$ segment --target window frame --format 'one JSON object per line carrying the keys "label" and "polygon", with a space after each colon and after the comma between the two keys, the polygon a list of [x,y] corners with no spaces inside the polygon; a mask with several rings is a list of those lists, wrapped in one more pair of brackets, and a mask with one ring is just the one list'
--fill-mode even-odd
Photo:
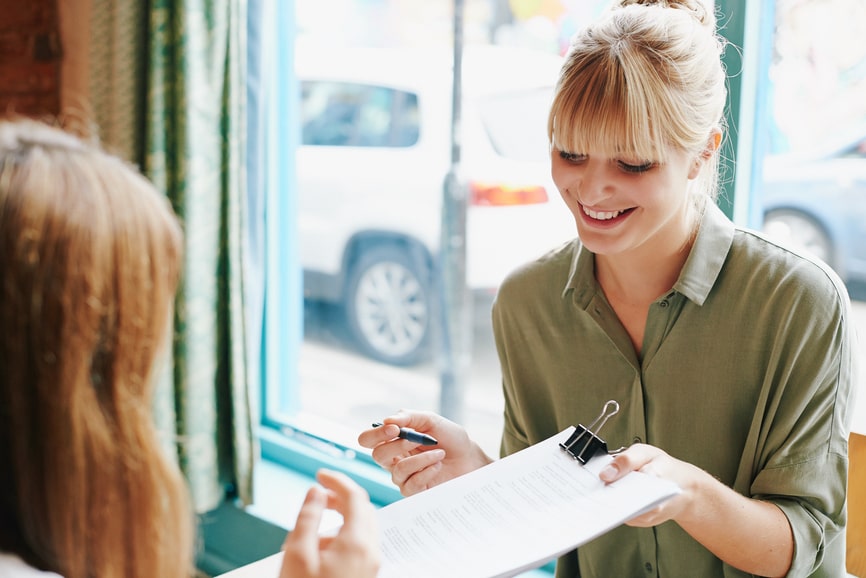
{"label": "window frame", "polygon": [[[302,299],[285,299],[286,295],[302,295],[299,261],[289,226],[270,226],[266,238],[265,306],[262,319],[261,378],[259,397],[261,419],[257,433],[262,459],[309,477],[312,484],[317,469],[328,468],[344,472],[366,489],[375,505],[384,506],[401,498],[388,473],[375,464],[368,454],[351,447],[278,421],[269,409],[274,401],[283,409],[297,406],[296,389],[299,382],[297,371],[303,334]],[[754,159],[756,150],[762,146],[755,136],[761,132],[754,122],[763,115],[758,103],[766,99],[760,91],[759,71],[768,65],[767,33],[772,37],[773,7],[743,0],[719,0],[717,10],[726,17],[722,32],[731,45],[725,53],[725,64],[728,70],[742,73],[729,75],[729,101],[727,109],[727,137],[730,154],[723,155],[720,206],[737,223],[754,226],[761,218],[749,194],[750,184],[760,177],[758,163],[735,163],[736,158]],[[283,155],[277,160],[274,151],[294,150],[300,142],[300,127],[292,127],[287,111],[299,106],[300,85],[293,69],[294,40],[290,34],[274,34],[276,57],[272,64],[275,79],[267,99],[268,118],[276,120],[266,140],[264,172],[271,185],[267,187],[267,216],[282,225],[293,222],[297,207],[290,195],[279,195],[275,191],[290,190],[295,168],[293,155]],[[281,30],[294,30],[294,0],[276,3],[274,25]],[[554,563],[538,571],[542,574],[553,574]]]}

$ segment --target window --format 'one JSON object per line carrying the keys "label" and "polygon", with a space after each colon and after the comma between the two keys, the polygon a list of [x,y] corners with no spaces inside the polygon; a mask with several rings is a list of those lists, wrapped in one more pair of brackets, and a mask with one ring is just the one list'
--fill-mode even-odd
{"label": "window", "polygon": [[[363,2],[346,2],[347,38],[335,40],[332,31],[343,21],[315,9],[315,0],[296,0],[299,29],[298,57],[314,54],[320,68],[296,62],[300,93],[295,188],[285,191],[294,206],[283,226],[297,229],[282,248],[295,257],[304,299],[297,312],[304,322],[287,380],[267,380],[263,411],[267,422],[266,451],[301,469],[334,463],[386,489],[372,492],[381,503],[397,498],[387,479],[354,444],[359,430],[403,407],[438,411],[446,404],[489,454],[498,455],[502,408],[498,361],[492,343],[489,310],[494,291],[505,273],[574,235],[572,221],[549,179],[545,129],[546,108],[561,61],[560,53],[574,24],[595,15],[608,1],[589,2],[551,14],[509,13],[505,2],[484,2],[497,10],[468,10],[460,129],[460,183],[468,189],[489,191],[470,198],[465,215],[465,278],[469,299],[460,311],[468,338],[468,370],[455,387],[444,388],[437,290],[434,282],[442,233],[443,188],[451,167],[451,3],[429,2],[417,14],[381,7],[401,25],[384,27]],[[778,2],[767,25],[745,44],[744,61],[765,50],[767,71],[753,80],[766,100],[757,103],[754,126],[740,126],[729,136],[754,139],[759,179],[739,186],[738,195],[750,196],[756,210],[741,221],[803,245],[831,264],[849,285],[861,334],[866,335],[866,173],[863,144],[866,132],[848,131],[866,119],[866,46],[862,42],[866,20],[861,0]],[[305,38],[320,29],[328,34],[328,49],[317,48]],[[539,17],[548,19],[550,36],[539,38]],[[718,2],[722,11],[742,10],[741,2]],[[294,356],[285,348],[270,356]],[[276,447],[285,442],[292,446],[286,453]],[[494,39],[514,46],[490,46]],[[337,40],[352,46],[335,50]],[[754,106],[745,92],[743,106]]]}

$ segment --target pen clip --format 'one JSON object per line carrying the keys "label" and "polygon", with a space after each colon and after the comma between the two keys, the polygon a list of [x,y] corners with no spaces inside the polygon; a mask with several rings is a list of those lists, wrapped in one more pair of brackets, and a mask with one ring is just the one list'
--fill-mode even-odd
{"label": "pen clip", "polygon": [[599,452],[608,453],[607,443],[597,434],[610,417],[619,412],[619,405],[615,400],[610,400],[605,403],[602,411],[594,421],[587,427],[580,424],[576,426],[575,430],[566,441],[560,444],[561,449],[567,452],[575,459],[585,464]]}

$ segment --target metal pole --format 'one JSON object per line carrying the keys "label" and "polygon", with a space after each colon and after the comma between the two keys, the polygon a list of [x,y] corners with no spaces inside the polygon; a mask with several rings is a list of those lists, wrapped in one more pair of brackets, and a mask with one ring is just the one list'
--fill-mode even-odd
{"label": "metal pole", "polygon": [[452,97],[451,154],[450,168],[444,183],[441,221],[440,270],[441,339],[440,358],[440,414],[460,424],[464,419],[466,378],[471,360],[472,335],[471,330],[471,302],[466,282],[466,217],[467,203],[466,192],[460,180],[461,144],[460,140],[461,112],[463,28],[463,0],[454,0],[453,76]]}

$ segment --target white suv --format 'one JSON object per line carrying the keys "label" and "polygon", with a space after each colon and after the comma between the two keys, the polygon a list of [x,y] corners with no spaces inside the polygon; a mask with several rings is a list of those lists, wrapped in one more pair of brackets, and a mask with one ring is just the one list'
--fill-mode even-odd
{"label": "white suv", "polygon": [[[342,304],[350,331],[363,353],[394,365],[412,364],[426,357],[431,339],[444,188],[451,157],[452,56],[448,54],[401,49],[351,49],[322,51],[298,50],[295,69],[301,84],[301,143],[297,157],[300,251],[304,274],[304,299]],[[545,119],[562,58],[548,53],[488,46],[467,46],[463,53],[460,185],[469,197],[466,218],[466,275],[468,288],[493,292],[510,270],[576,235],[574,223],[550,178]]]}

